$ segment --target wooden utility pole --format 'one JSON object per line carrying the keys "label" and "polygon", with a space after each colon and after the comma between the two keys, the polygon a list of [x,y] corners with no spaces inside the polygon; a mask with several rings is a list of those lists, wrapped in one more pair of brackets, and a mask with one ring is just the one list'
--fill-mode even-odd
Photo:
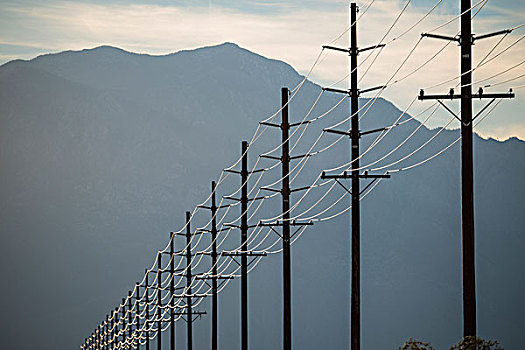
{"label": "wooden utility pole", "polygon": [[[250,172],[248,170],[248,148],[249,146],[247,141],[242,141],[241,146],[241,171],[226,169],[225,171],[239,174],[241,178],[241,198],[224,197],[228,199],[240,201],[241,205],[241,226],[229,225],[239,228],[241,233],[241,247],[240,252],[226,253],[222,255],[233,257],[240,256],[241,278],[241,350],[248,350],[248,267],[248,256],[265,256],[265,253],[261,253],[249,252],[247,241],[249,229],[256,226],[248,226],[248,201],[263,199],[265,197],[248,198],[248,176]],[[262,171],[262,169],[251,171],[251,174]]]}
{"label": "wooden utility pole", "polygon": [[[282,186],[280,190],[271,188],[261,187],[264,190],[281,193],[282,199],[282,221],[274,223],[260,223],[261,226],[268,226],[281,237],[283,246],[283,350],[292,350],[292,304],[291,299],[292,295],[291,290],[291,239],[292,237],[290,227],[297,226],[312,225],[312,223],[304,223],[290,222],[290,194],[295,191],[306,190],[310,186],[291,190],[289,183],[289,173],[290,161],[293,159],[299,159],[310,155],[305,155],[290,157],[289,150],[289,131],[291,127],[300,126],[303,122],[291,124],[289,122],[289,91],[287,87],[281,88],[281,113],[282,117],[281,124],[275,124],[267,122],[261,122],[260,124],[281,129],[281,158],[268,155],[261,155],[261,157],[280,161],[282,166]],[[275,226],[282,226],[282,235],[272,228]]]}
{"label": "wooden utility pole", "polygon": [[[474,212],[473,150],[473,122],[480,113],[473,117],[472,98],[491,99],[487,106],[499,98],[513,98],[514,94],[510,91],[502,94],[485,94],[480,87],[477,94],[472,95],[472,47],[474,41],[503,34],[509,33],[513,30],[505,30],[478,36],[472,35],[472,29],[471,0],[460,0],[461,27],[459,36],[454,37],[425,33],[421,36],[457,42],[460,46],[461,94],[454,94],[454,88],[446,95],[425,95],[423,90],[420,91],[419,100],[435,99],[460,121],[461,125],[461,195],[462,227],[462,263],[463,299],[463,330],[464,336],[476,336],[476,298]],[[441,100],[460,99],[461,113],[460,118],[448,108]]]}
{"label": "wooden utility pole", "polygon": [[[385,46],[383,44],[359,49],[357,43],[357,15],[358,9],[356,3],[351,3],[350,29],[350,49],[339,48],[330,46],[324,46],[324,48],[348,53],[350,57],[350,89],[346,91],[332,88],[324,88],[325,91],[350,94],[351,128],[349,131],[341,131],[329,129],[325,129],[326,132],[350,136],[351,142],[351,174],[349,175],[345,172],[340,175],[330,175],[322,174],[322,179],[335,179],[351,196],[351,313],[351,337],[351,350],[359,350],[361,346],[361,321],[360,298],[360,199],[360,179],[372,179],[375,181],[380,178],[387,178],[391,176],[387,174],[379,175],[373,175],[366,173],[360,174],[359,164],[360,154],[359,145],[361,136],[367,134],[383,131],[385,128],[365,132],[361,132],[359,128],[359,106],[358,102],[359,96],[363,93],[383,89],[384,85],[363,90],[358,89],[358,53]],[[337,179],[347,179],[351,178],[351,191],[341,184]]]}
{"label": "wooden utility pole", "polygon": [[[218,350],[218,287],[219,289],[218,280],[226,280],[233,279],[233,276],[224,276],[218,275],[217,265],[219,254],[217,251],[217,234],[225,229],[218,229],[216,217],[217,215],[217,211],[222,208],[228,207],[231,205],[226,205],[216,206],[216,185],[215,181],[212,181],[211,186],[211,206],[199,205],[200,208],[204,208],[211,211],[211,230],[203,230],[203,232],[207,232],[211,234],[211,244],[212,250],[209,254],[211,257],[211,275],[207,275],[207,274],[196,276],[196,279],[204,280],[207,285],[211,287],[212,292],[212,320],[211,325],[212,329],[211,336],[211,350]],[[209,284],[206,280],[211,280],[211,286]]]}

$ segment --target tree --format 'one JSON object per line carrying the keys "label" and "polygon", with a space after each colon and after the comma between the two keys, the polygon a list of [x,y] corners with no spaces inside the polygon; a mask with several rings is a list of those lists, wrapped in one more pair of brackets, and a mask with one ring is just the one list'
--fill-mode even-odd
{"label": "tree", "polygon": [[450,350],[503,350],[497,341],[485,340],[481,338],[473,336],[466,336],[457,344],[450,348]]}
{"label": "tree", "polygon": [[401,347],[399,347],[399,350],[436,350],[429,344],[431,343],[425,343],[421,341],[413,339],[411,336],[408,341],[406,341],[404,345]]}

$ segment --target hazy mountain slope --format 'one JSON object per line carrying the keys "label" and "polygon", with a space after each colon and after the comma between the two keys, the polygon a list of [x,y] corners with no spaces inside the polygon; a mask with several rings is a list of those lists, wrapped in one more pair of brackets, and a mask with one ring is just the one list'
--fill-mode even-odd
{"label": "hazy mountain slope", "polygon": [[[152,263],[156,249],[164,246],[170,231],[181,227],[185,210],[190,210],[208,195],[210,181],[239,156],[241,140],[250,138],[258,122],[278,109],[281,86],[293,87],[302,79],[289,65],[253,54],[231,43],[164,56],[137,55],[111,47],[41,56],[28,62],[16,61],[0,66],[0,219],[2,291],[0,295],[2,338],[7,349],[68,349],[77,347]],[[456,341],[461,335],[461,313],[459,143],[433,161],[384,181],[362,203],[363,232],[362,249],[363,349],[384,349],[397,347],[410,336],[426,339],[441,348]],[[524,246],[524,199],[525,142],[516,139],[500,142],[475,138],[476,208],[479,333],[483,336],[498,339],[507,349],[519,348],[525,305],[522,298],[525,282],[521,269],[525,260],[519,249]],[[294,345],[297,349],[340,348],[348,345],[348,213],[309,229],[293,246]],[[250,276],[250,338],[252,350],[279,348],[281,329],[280,254],[265,258]],[[238,284],[236,280],[220,295],[221,348],[238,347]],[[293,186],[307,185],[323,170],[348,161],[348,143],[345,139],[333,150],[313,158]],[[401,113],[389,102],[379,99],[363,121],[363,130],[392,123]],[[367,163],[398,145],[419,123],[411,121],[392,131],[362,162]],[[295,153],[305,153],[323,127],[329,127],[347,113],[345,102],[331,114],[309,127]],[[308,82],[291,105],[291,119],[297,121],[312,105],[321,87]],[[446,131],[422,151],[401,164],[412,164],[442,149],[459,135],[456,131]],[[438,132],[423,127],[413,139],[379,166],[400,158]],[[254,164],[257,154],[278,144],[279,130],[267,130],[250,152],[250,165]],[[209,317],[196,322],[196,348],[207,348]],[[340,96],[325,94],[311,116],[319,115],[337,102]],[[280,199],[275,198],[262,208],[262,214],[274,215]],[[233,176],[224,183],[223,195],[238,185],[239,179]],[[323,193],[324,187],[297,209],[304,209]],[[179,323],[178,342],[184,344],[183,324]],[[326,215],[343,209],[348,200],[344,200]],[[327,135],[318,147],[324,146],[337,138]],[[238,232],[232,232],[228,245],[238,242]],[[363,139],[363,150],[374,138],[370,136]],[[344,194],[338,188],[329,200]],[[278,167],[267,176],[278,177]],[[206,212],[197,218],[204,225]],[[257,167],[273,164],[262,160]]]}

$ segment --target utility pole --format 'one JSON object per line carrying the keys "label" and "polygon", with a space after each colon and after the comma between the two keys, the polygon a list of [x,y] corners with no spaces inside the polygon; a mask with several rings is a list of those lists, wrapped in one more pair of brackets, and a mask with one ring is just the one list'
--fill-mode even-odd
{"label": "utility pole", "polygon": [[131,303],[132,299],[132,291],[128,291],[128,328],[129,348],[132,349],[133,349],[132,330],[132,307]]}
{"label": "utility pole", "polygon": [[[224,252],[223,255],[233,257],[240,255],[241,259],[241,340],[241,350],[248,350],[248,256],[265,256],[267,253],[261,253],[249,252],[247,243],[248,229],[258,226],[248,226],[248,201],[263,199],[265,197],[248,198],[248,141],[242,141],[241,148],[242,159],[240,172],[232,169],[225,169],[225,171],[241,175],[241,198],[223,197],[232,200],[240,201],[241,205],[241,226],[231,225],[224,225],[239,228],[241,233],[241,251],[232,253]],[[253,174],[264,170],[262,169],[252,171]]]}
{"label": "utility pole", "polygon": [[248,222],[247,208],[248,202],[248,167],[248,143],[243,140],[242,147],[242,154],[241,187],[241,244],[241,306],[241,336],[242,350],[248,350],[248,271],[247,254],[248,248],[247,244]]}
{"label": "utility pole", "polygon": [[[202,231],[211,233],[212,252],[211,253],[211,275],[205,275],[197,276],[196,279],[204,280],[206,284],[212,288],[212,329],[211,350],[217,350],[218,348],[218,280],[222,280],[233,279],[233,276],[222,276],[218,275],[217,267],[218,259],[217,246],[216,242],[218,233],[223,230],[218,230],[216,220],[217,210],[223,208],[231,206],[229,205],[224,205],[217,207],[216,202],[216,185],[215,181],[212,181],[211,186],[212,195],[211,196],[211,206],[199,205],[199,207],[207,209],[211,211],[211,230],[204,230]],[[211,286],[210,286],[206,280],[211,280]]]}
{"label": "utility pole", "polygon": [[192,331],[192,294],[192,287],[191,289],[192,282],[191,259],[191,231],[190,226],[191,218],[191,214],[188,210],[186,213],[186,267],[186,278],[187,286],[186,291],[187,299],[186,303],[187,321],[187,349],[192,350],[193,346]]}
{"label": "utility pole", "polygon": [[[283,350],[292,350],[292,325],[291,302],[291,251],[290,246],[291,242],[290,226],[296,226],[313,225],[313,223],[304,223],[290,222],[290,193],[297,191],[308,189],[310,186],[291,190],[289,184],[289,165],[291,160],[310,156],[305,155],[290,157],[289,150],[289,133],[290,127],[299,126],[309,122],[289,124],[289,105],[288,101],[289,91],[287,87],[281,88],[282,119],[281,124],[277,124],[266,122],[261,122],[260,124],[272,127],[277,127],[281,129],[282,139],[281,149],[282,153],[281,158],[264,154],[260,156],[262,157],[280,161],[282,166],[282,188],[279,190],[270,188],[260,187],[264,190],[281,193],[282,199],[282,222],[270,223],[260,223],[261,226],[268,226],[281,237],[283,244]],[[282,235],[277,232],[272,226],[282,226]]]}
{"label": "utility pole", "polygon": [[105,350],[109,350],[109,315],[106,315],[104,327],[104,337],[105,339],[104,344],[104,348]]}
{"label": "utility pole", "polygon": [[145,319],[146,337],[145,350],[150,350],[150,345],[149,326],[149,290],[148,292],[149,286],[149,271],[147,268],[145,271]]}
{"label": "utility pole", "polygon": [[[135,287],[135,294],[134,296],[130,294],[130,300],[132,299],[136,301],[135,320],[135,329],[134,333],[131,333],[131,348],[136,347],[136,349],[140,349],[140,316],[139,318],[140,312],[140,288],[144,286],[140,285],[142,284],[136,283]],[[135,337],[137,342],[135,346],[135,344]],[[135,333],[136,335],[133,334]]]}
{"label": "utility pole", "polygon": [[122,347],[124,347],[126,346],[125,341],[125,326],[126,322],[125,315],[126,303],[125,298],[122,298],[122,313],[121,317],[122,321],[122,328],[121,326],[122,332]]}
{"label": "utility pole", "polygon": [[212,222],[211,238],[212,242],[212,278],[212,350],[218,350],[218,307],[217,284],[217,247],[216,242],[217,236],[216,215],[217,211],[216,202],[216,196],[215,192],[216,188],[216,184],[215,181],[212,181],[212,204],[211,208]]}
{"label": "utility pole", "polygon": [[137,344],[136,346],[137,350],[141,349],[140,348],[140,316],[139,318],[140,312],[140,284],[136,284],[136,292],[135,299],[137,304],[136,311],[136,327],[135,327],[137,339]]}
{"label": "utility pole", "polygon": [[99,325],[95,331],[96,337],[96,343],[97,349],[100,349],[100,333],[99,331],[100,327]]}
{"label": "utility pole", "polygon": [[162,271],[161,267],[162,263],[162,254],[159,252],[157,256],[157,319],[158,317],[157,326],[157,350],[162,350],[162,294],[162,282],[161,284],[162,276]]}
{"label": "utility pole", "polygon": [[[179,287],[175,289],[186,289],[186,292],[182,296],[186,296],[186,310],[179,312],[174,312],[174,303],[172,303],[172,309],[173,315],[184,315],[188,318],[186,319],[187,325],[187,349],[192,350],[193,348],[192,324],[194,321],[193,316],[201,317],[199,316],[206,314],[206,312],[192,311],[193,304],[192,297],[205,297],[207,294],[200,294],[192,295],[192,283],[193,275],[191,261],[193,255],[191,251],[191,238],[192,236],[190,223],[191,221],[191,214],[188,210],[186,213],[186,234],[182,233],[172,232],[172,235],[178,235],[186,237],[186,249],[175,253],[173,245],[170,249],[173,253],[175,255],[185,254],[186,258],[186,266],[185,270],[186,278],[186,287]],[[181,272],[178,270],[174,270],[174,266],[170,266],[170,273],[173,273],[172,278],[174,278],[176,272]],[[175,343],[173,340],[172,345],[175,350]],[[175,290],[174,284],[172,289],[174,294]],[[173,236],[172,243],[174,238]]]}
{"label": "utility pole", "polygon": [[[420,90],[419,100],[435,99],[461,123],[461,179],[462,223],[462,262],[463,272],[462,276],[463,286],[463,330],[464,336],[476,336],[476,297],[475,274],[475,245],[474,222],[474,194],[473,171],[473,122],[484,110],[498,98],[513,98],[512,89],[507,93],[485,94],[481,87],[477,94],[472,95],[472,46],[475,41],[499,35],[510,33],[512,29],[476,36],[472,34],[471,0],[460,0],[461,27],[459,36],[454,37],[425,33],[421,36],[438,39],[454,41],[460,45],[461,91],[460,95],[454,94],[454,88],[446,95],[425,95],[423,90]],[[473,118],[472,98],[487,99],[492,100]],[[460,99],[461,113],[460,118],[440,100]]]}
{"label": "utility pole", "polygon": [[170,234],[170,278],[171,276],[170,285],[170,350],[175,350],[176,346],[175,341],[175,302],[174,298],[175,288],[175,272],[174,263],[175,257],[174,244],[175,236],[172,231]]}
{"label": "utility pole", "polygon": [[[329,46],[323,46],[325,48],[349,53],[350,59],[350,88],[348,91],[330,88],[324,88],[325,91],[344,93],[350,95],[351,118],[351,129],[348,131],[341,131],[329,129],[323,131],[337,134],[350,136],[351,142],[351,173],[349,176],[346,171],[340,175],[327,175],[323,172],[322,179],[333,179],[347,191],[351,196],[351,301],[351,350],[359,350],[361,346],[361,338],[360,285],[360,195],[363,193],[360,190],[360,178],[373,179],[373,182],[380,178],[387,178],[391,176],[387,174],[379,175],[371,175],[366,172],[360,175],[359,162],[360,155],[359,146],[360,139],[362,135],[369,134],[386,130],[386,128],[377,129],[365,132],[361,132],[359,128],[359,110],[358,99],[361,94],[368,92],[385,88],[384,86],[380,86],[361,90],[358,87],[358,56],[360,52],[374,49],[385,46],[384,44],[359,49],[357,43],[357,15],[358,9],[356,3],[351,3],[350,26],[350,49],[346,49]],[[338,179],[347,179],[351,178],[351,190],[347,188],[338,181]]]}

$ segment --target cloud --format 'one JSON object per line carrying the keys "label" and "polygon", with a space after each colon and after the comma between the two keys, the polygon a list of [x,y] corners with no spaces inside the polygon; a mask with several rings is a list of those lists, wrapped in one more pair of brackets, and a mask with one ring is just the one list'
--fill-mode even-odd
{"label": "cloud", "polygon": [[[38,49],[42,52],[82,49],[106,44],[141,53],[164,54],[229,41],[266,56],[286,61],[294,66],[300,73],[306,74],[323,45],[331,41],[348,26],[348,11],[344,2],[335,1],[324,7],[305,7],[298,3],[287,4],[287,12],[276,1],[267,7],[280,6],[280,10],[272,13],[247,11],[236,8],[213,5],[197,7],[143,4],[102,4],[63,2],[34,3],[30,6],[5,5],[0,26],[0,44]],[[386,42],[392,41],[383,49],[363,53],[359,58],[362,63],[359,74],[364,75],[372,61],[373,66],[363,78],[361,84],[363,88],[384,84],[407,58],[406,63],[392,81],[406,75],[432,57],[446,42],[427,39],[421,41],[408,60],[407,55],[419,41],[421,32],[428,31],[446,22],[453,17],[446,8],[440,6],[411,31],[398,37],[424,16],[434,3],[429,2],[427,7],[409,5],[386,38]],[[428,87],[457,76],[459,68],[459,48],[451,42],[437,57],[416,73],[386,90],[383,95],[403,110],[422,87]],[[358,23],[359,46],[375,45],[395,21],[406,1],[399,0],[377,0]],[[348,72],[348,59],[343,53],[328,52],[312,75],[312,79],[322,84],[330,84],[343,78]],[[493,16],[484,15],[476,19],[474,27],[476,33],[488,32],[519,24],[520,18],[525,18],[525,10],[516,9],[511,15],[503,11],[495,11]],[[474,80],[483,79],[517,63],[520,57],[525,57],[524,40],[507,53],[475,71]],[[500,38],[492,38],[475,44],[474,64],[487,54]],[[439,29],[440,33],[453,36],[458,32],[459,24],[457,20]],[[507,46],[524,33],[520,32],[507,36],[494,53]],[[429,122],[430,126],[443,125],[450,117],[444,112]],[[494,83],[521,74],[516,69],[492,80]],[[507,125],[515,125],[516,108],[508,110]],[[428,91],[442,92],[455,85],[455,81]],[[347,35],[343,35],[334,45],[348,46]],[[411,112],[415,113],[428,105],[417,101]],[[15,57],[15,51],[2,52],[2,57]],[[525,78],[508,85],[523,85]],[[512,103],[525,107],[520,99]],[[343,80],[338,86],[345,87],[347,82]],[[490,130],[481,130],[490,135]],[[366,6],[361,6],[362,14]],[[508,86],[499,86],[503,90]],[[508,136],[514,133],[508,130]]]}

